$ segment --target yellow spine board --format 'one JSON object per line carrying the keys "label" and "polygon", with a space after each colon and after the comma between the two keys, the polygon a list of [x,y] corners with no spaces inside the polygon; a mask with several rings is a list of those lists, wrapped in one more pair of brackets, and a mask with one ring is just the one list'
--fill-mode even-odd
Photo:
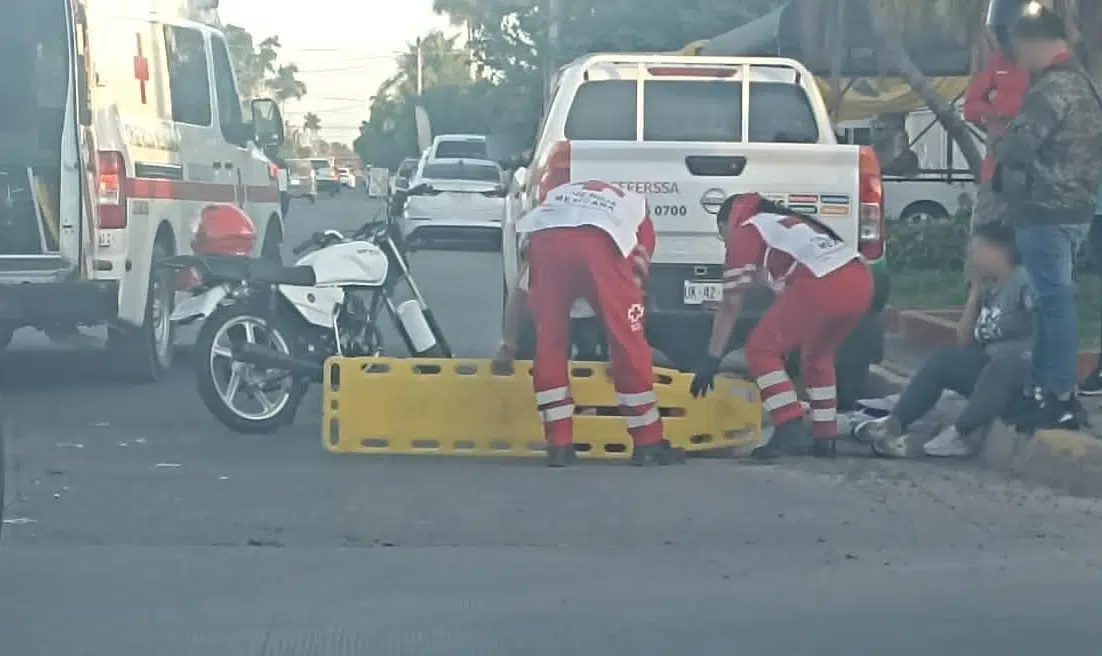
{"label": "yellow spine board", "polygon": [[[490,360],[360,358],[334,357],[326,362],[324,388],[323,443],[328,450],[340,453],[405,454],[488,456],[540,456],[545,442],[532,387],[531,362],[517,362],[513,375],[501,376],[491,373]],[[723,377],[717,379],[715,392],[702,399],[693,399],[689,392],[690,374],[655,368],[655,388],[667,438],[674,446],[693,452],[746,447],[760,442],[762,411],[757,389],[751,382]],[[616,395],[605,363],[578,363],[571,364],[571,388],[576,407],[574,422],[575,443],[582,458],[622,459],[631,456],[631,441],[617,407]]]}

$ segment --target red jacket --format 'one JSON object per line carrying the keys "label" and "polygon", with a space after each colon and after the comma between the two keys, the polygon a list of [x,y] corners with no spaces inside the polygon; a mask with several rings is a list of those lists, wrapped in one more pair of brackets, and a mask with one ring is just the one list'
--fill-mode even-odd
{"label": "red jacket", "polygon": [[963,114],[966,120],[985,129],[988,135],[987,151],[981,174],[981,182],[989,182],[994,175],[993,141],[1004,134],[1008,123],[1020,112],[1024,97],[1030,86],[1029,72],[1019,67],[1000,52],[996,51],[991,53],[985,66],[971,81],[967,91],[963,108]]}

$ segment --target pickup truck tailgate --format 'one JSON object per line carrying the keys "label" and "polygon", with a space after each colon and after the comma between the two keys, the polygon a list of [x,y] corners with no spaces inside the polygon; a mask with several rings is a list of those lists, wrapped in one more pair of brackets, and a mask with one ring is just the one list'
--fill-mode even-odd
{"label": "pickup truck tailgate", "polygon": [[856,245],[858,235],[859,193],[859,147],[846,145],[755,143],[695,143],[584,141],[571,143],[571,173],[574,180],[601,179],[646,196],[658,236],[654,263],[695,265],[722,264],[725,245],[717,238],[716,213],[723,200],[731,194],[753,191],[822,220],[846,240]]}

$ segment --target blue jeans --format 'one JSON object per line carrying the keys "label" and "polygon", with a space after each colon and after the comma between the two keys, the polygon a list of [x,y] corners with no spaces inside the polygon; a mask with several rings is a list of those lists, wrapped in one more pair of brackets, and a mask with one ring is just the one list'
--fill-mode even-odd
{"label": "blue jeans", "polygon": [[1031,383],[1060,398],[1075,391],[1078,375],[1078,326],[1075,304],[1075,287],[1073,277],[1075,255],[1090,226],[1084,225],[1032,225],[1018,227],[1016,231],[1017,245],[1023,265],[1029,274],[1035,293],[1034,332]]}

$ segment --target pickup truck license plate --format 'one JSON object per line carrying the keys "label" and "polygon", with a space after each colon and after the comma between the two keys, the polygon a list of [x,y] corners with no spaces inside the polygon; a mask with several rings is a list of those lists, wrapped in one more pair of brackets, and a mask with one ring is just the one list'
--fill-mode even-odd
{"label": "pickup truck license plate", "polygon": [[691,305],[714,304],[722,301],[723,287],[721,282],[715,282],[684,281],[684,304]]}

